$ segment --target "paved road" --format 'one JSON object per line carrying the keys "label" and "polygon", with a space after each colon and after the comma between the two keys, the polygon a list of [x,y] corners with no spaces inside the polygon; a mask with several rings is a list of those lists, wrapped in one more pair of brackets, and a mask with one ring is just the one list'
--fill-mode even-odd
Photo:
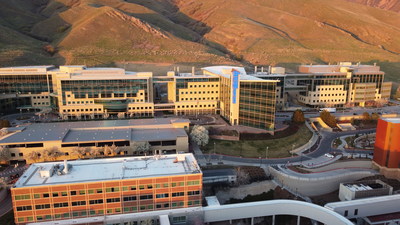
{"label": "paved road", "polygon": [[[214,154],[205,154],[199,153],[199,148],[194,150],[195,154],[201,164],[204,162],[217,162],[221,161],[225,164],[236,164],[241,163],[258,165],[265,164],[277,164],[296,163],[308,160],[308,161],[320,157],[327,153],[338,151],[337,149],[333,149],[331,146],[332,141],[337,138],[344,135],[352,135],[366,133],[375,132],[375,129],[368,129],[364,130],[360,130],[341,132],[321,132],[322,138],[320,143],[316,150],[310,153],[299,156],[292,157],[286,158],[273,159],[257,158],[243,158],[239,157],[222,155]],[[363,150],[352,150],[346,152],[356,153],[360,153],[365,154],[370,152]]]}
{"label": "paved road", "polygon": [[22,173],[30,166],[28,165],[22,165],[24,166],[20,166],[16,168],[10,167],[5,170],[2,172],[0,172],[0,177],[9,177],[10,175],[14,175],[18,173],[18,174],[22,175]]}
{"label": "paved road", "polygon": [[11,196],[9,193],[8,196],[1,202],[0,203],[0,217],[1,217],[12,209],[12,203]]}

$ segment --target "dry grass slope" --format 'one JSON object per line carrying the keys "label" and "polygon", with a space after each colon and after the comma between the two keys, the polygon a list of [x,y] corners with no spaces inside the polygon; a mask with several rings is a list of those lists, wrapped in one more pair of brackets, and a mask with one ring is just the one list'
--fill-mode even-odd
{"label": "dry grass slope", "polygon": [[[250,0],[246,1],[236,0],[154,0],[150,1],[128,0],[35,0],[28,2],[21,0],[10,1],[0,0],[0,66],[33,63],[45,64],[45,63],[105,65],[126,61],[138,61],[162,63],[182,63],[239,64],[284,65],[292,68],[301,63],[324,63],[341,61],[366,62],[377,61],[382,62],[391,80],[398,81],[397,69],[400,63],[400,14],[378,8],[396,9],[397,5],[389,1],[372,1],[354,0],[357,4],[346,0]],[[52,57],[41,49],[45,44],[52,44],[59,52]],[[371,7],[358,4],[367,2],[376,2]]]}

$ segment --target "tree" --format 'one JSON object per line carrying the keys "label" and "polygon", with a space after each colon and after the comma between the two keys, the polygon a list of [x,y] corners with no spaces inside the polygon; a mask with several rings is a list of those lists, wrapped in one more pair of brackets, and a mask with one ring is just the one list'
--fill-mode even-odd
{"label": "tree", "polygon": [[324,122],[330,127],[332,127],[332,128],[337,126],[337,122],[335,117],[329,112],[325,110],[320,113],[320,117],[323,121]]}
{"label": "tree", "polygon": [[299,109],[297,109],[297,110],[293,112],[292,121],[292,122],[297,123],[304,123],[305,121],[304,113]]}
{"label": "tree", "polygon": [[147,153],[149,151],[151,146],[150,146],[149,142],[145,141],[147,142],[141,142],[137,144],[135,151],[141,153],[139,152]]}
{"label": "tree", "polygon": [[116,147],[114,143],[113,145],[109,146],[108,145],[104,146],[104,154],[107,156],[114,156],[119,153],[119,150],[117,146]]}
{"label": "tree", "polygon": [[5,163],[5,164],[8,163],[9,160],[11,156],[11,152],[10,152],[9,148],[2,146],[0,146],[0,162]]}
{"label": "tree", "polygon": [[0,190],[1,190],[7,186],[7,178],[3,177],[0,177]]}
{"label": "tree", "polygon": [[377,113],[372,113],[371,116],[371,120],[377,121],[380,117]]}
{"label": "tree", "polygon": [[45,149],[43,152],[43,156],[45,161],[54,161],[61,155],[57,148],[56,147],[49,149]]}
{"label": "tree", "polygon": [[10,122],[8,120],[2,119],[0,121],[0,129],[6,127],[10,127]]}
{"label": "tree", "polygon": [[38,162],[41,156],[41,154],[40,153],[36,151],[34,151],[30,152],[27,156],[27,160],[30,161],[34,162]]}
{"label": "tree", "polygon": [[101,155],[101,151],[102,152],[100,148],[92,148],[90,151],[90,156],[95,158]]}
{"label": "tree", "polygon": [[208,144],[209,140],[208,130],[204,127],[203,126],[195,125],[192,129],[190,136],[193,142],[194,141],[197,145],[201,146],[204,146]]}
{"label": "tree", "polygon": [[86,148],[80,147],[76,147],[72,149],[71,155],[75,156],[80,159],[83,159],[85,156],[87,151]]}
{"label": "tree", "polygon": [[362,115],[363,120],[365,121],[369,121],[371,118],[369,113],[368,112],[364,112]]}

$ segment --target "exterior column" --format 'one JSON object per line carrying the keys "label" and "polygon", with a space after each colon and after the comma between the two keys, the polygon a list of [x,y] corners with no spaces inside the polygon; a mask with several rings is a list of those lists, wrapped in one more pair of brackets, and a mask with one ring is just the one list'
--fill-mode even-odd
{"label": "exterior column", "polygon": [[300,225],[300,216],[298,216],[297,219],[297,225]]}
{"label": "exterior column", "polygon": [[275,225],[275,215],[272,215],[272,225]]}
{"label": "exterior column", "polygon": [[251,225],[254,225],[254,217],[252,217],[251,220]]}

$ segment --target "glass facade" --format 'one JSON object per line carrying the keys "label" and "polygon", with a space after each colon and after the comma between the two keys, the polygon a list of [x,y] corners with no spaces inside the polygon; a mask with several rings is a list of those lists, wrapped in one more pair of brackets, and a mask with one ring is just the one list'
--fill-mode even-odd
{"label": "glass facade", "polygon": [[273,131],[274,127],[275,109],[276,100],[275,98],[276,86],[276,82],[240,82],[240,95],[239,118],[239,124]]}
{"label": "glass facade", "polygon": [[50,75],[42,74],[44,75],[4,75],[0,76],[0,94],[39,94],[43,92],[52,92],[52,80]]}

